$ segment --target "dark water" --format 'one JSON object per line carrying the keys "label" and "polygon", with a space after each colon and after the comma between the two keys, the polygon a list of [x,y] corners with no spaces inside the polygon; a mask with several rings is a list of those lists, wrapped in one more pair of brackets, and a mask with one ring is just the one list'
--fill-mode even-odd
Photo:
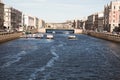
{"label": "dark water", "polygon": [[107,41],[90,37],[86,35],[76,35],[78,39],[74,40],[68,40],[68,38],[67,38],[69,34],[54,34],[54,36],[55,36],[53,40],[41,39],[25,39],[23,38],[9,42],[0,45],[0,80],[120,80],[120,44]]}

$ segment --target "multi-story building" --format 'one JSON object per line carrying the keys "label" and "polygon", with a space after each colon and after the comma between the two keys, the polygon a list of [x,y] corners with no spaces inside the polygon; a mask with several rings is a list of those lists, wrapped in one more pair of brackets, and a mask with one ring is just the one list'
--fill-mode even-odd
{"label": "multi-story building", "polygon": [[73,28],[80,29],[81,28],[80,25],[80,20],[76,19],[73,21]]}
{"label": "multi-story building", "polygon": [[113,32],[113,31],[115,28],[116,27],[120,26],[120,1],[116,1],[118,0],[114,1],[111,1],[110,4],[105,6],[104,9],[104,22],[105,30],[110,31],[108,32]]}
{"label": "multi-story building", "polygon": [[89,29],[88,25],[89,27],[88,22],[87,18],[84,22],[83,26],[83,30],[88,30]]}
{"label": "multi-story building", "polygon": [[88,18],[87,25],[89,25],[85,27],[89,30],[93,30],[95,19],[95,15],[93,14],[91,15],[89,15]]}
{"label": "multi-story building", "polygon": [[39,25],[38,29],[43,28],[45,28],[46,24],[45,26],[45,21],[41,19],[39,19]]}
{"label": "multi-story building", "polygon": [[34,17],[34,25],[35,29],[38,29],[39,25],[39,19],[36,17]]}
{"label": "multi-story building", "polygon": [[98,15],[98,26],[97,30],[100,32],[102,32],[104,29],[104,12],[99,12]]}
{"label": "multi-story building", "polygon": [[0,29],[4,29],[4,24],[3,26],[4,20],[4,2],[3,4],[1,0],[0,1]]}
{"label": "multi-story building", "polygon": [[93,26],[93,30],[97,30],[98,26],[98,13],[96,13],[95,15],[94,13],[95,19]]}
{"label": "multi-story building", "polygon": [[12,28],[11,21],[11,11],[9,6],[5,5],[4,12],[4,26],[9,30],[13,29]]}
{"label": "multi-story building", "polygon": [[23,24],[25,28],[25,30],[27,30],[38,29],[39,25],[39,19],[36,17],[30,15],[26,15],[25,13],[23,20],[24,23]]}
{"label": "multi-story building", "polygon": [[4,13],[4,25],[8,30],[13,31],[19,31],[19,29],[22,25],[22,12],[12,7],[10,7],[6,5],[5,4]]}
{"label": "multi-story building", "polygon": [[85,27],[87,23],[85,22],[87,22],[87,18],[85,16],[84,18],[80,20],[80,28],[84,30],[86,30],[86,27]]}
{"label": "multi-story building", "polygon": [[88,17],[87,24],[86,25],[86,29],[89,30],[96,30],[98,27],[98,13],[94,13],[96,14],[93,14],[89,16]]}
{"label": "multi-story building", "polygon": [[74,28],[80,29],[81,28],[80,25],[80,20],[75,20],[76,24],[76,27]]}

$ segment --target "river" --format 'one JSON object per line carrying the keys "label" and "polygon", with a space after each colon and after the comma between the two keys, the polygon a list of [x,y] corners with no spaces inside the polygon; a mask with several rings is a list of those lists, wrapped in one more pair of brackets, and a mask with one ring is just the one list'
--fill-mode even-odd
{"label": "river", "polygon": [[72,34],[53,34],[54,35],[54,39],[44,39],[46,38],[41,39],[27,38],[22,38],[4,43],[0,45],[0,80],[120,80],[120,44],[96,38],[81,34],[77,35],[73,34],[78,38],[74,40],[69,40],[67,37]]}

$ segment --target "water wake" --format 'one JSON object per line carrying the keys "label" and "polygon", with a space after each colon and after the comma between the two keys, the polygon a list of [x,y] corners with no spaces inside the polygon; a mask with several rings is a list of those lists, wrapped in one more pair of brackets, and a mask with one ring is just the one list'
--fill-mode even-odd
{"label": "water wake", "polygon": [[[38,72],[42,72],[46,69],[44,68],[51,67],[54,65],[55,59],[56,61],[59,57],[58,54],[56,54],[55,50],[56,52],[56,48],[53,46],[50,51],[53,56],[48,62],[47,64],[39,69],[36,69],[31,75],[29,79],[30,80],[35,80]],[[44,78],[46,77],[45,75]]]}
{"label": "water wake", "polygon": [[8,63],[3,64],[2,68],[8,67],[12,65],[12,64],[17,62],[21,60],[22,56],[26,55],[26,52],[24,51],[22,51],[16,55],[11,56],[7,56],[8,58],[13,59],[13,60],[6,62]]}

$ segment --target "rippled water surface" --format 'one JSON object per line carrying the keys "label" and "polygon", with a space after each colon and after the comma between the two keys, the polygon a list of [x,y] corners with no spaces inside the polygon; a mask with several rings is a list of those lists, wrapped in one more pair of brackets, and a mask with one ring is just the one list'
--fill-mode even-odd
{"label": "rippled water surface", "polygon": [[76,35],[77,39],[73,40],[69,40],[68,37],[71,34],[54,34],[54,39],[51,40],[47,39],[32,39],[28,38],[28,39],[23,38],[12,41],[2,44],[0,44],[0,80],[120,80],[120,44],[107,41],[95,38],[85,35]]}

